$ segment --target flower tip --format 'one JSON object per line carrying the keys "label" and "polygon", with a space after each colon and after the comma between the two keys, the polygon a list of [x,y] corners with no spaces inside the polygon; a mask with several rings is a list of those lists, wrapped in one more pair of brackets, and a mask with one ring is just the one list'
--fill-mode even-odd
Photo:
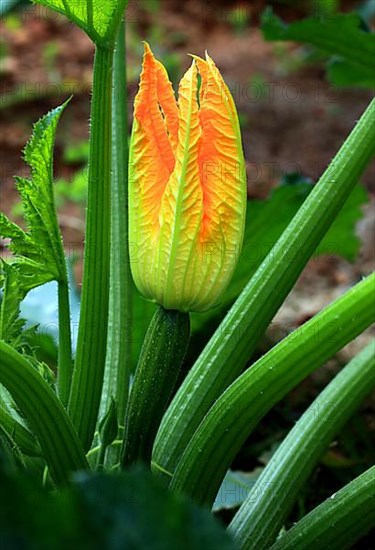
{"label": "flower tip", "polygon": [[153,57],[153,53],[149,44],[147,41],[143,41],[144,49],[144,56],[149,55]]}
{"label": "flower tip", "polygon": [[216,67],[216,65],[214,61],[210,55],[209,54],[207,50],[205,52],[205,58],[208,65],[212,67],[212,66]]}
{"label": "flower tip", "polygon": [[193,54],[187,54],[192,58],[192,62],[190,66],[187,70],[185,74],[187,74],[190,72],[188,71],[192,71],[196,70],[197,64],[198,59],[196,58],[198,57]]}
{"label": "flower tip", "polygon": [[202,58],[199,56],[193,54],[189,54],[193,59],[196,65],[201,76],[206,73],[207,62]]}
{"label": "flower tip", "polygon": [[187,55],[193,59],[194,61],[199,62],[204,62],[204,60],[199,56],[195,54],[188,53]]}

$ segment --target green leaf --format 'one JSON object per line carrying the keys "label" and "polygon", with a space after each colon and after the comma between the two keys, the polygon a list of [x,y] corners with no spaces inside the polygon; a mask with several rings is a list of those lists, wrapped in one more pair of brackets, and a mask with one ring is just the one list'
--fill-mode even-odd
{"label": "green leaf", "polygon": [[372,74],[374,70],[373,61],[375,54],[375,34],[363,30],[361,17],[357,13],[338,14],[325,18],[312,17],[297,21],[287,25],[277,16],[273,12],[272,8],[268,8],[262,15],[262,31],[265,39],[275,41],[294,41],[312,44],[327,53],[340,56]]}
{"label": "green leaf", "polygon": [[10,250],[16,255],[10,262],[19,266],[17,275],[20,292],[26,292],[37,286],[53,280],[66,281],[66,268],[63,247],[54,205],[53,180],[53,152],[56,129],[61,115],[67,103],[59,107],[51,111],[35,124],[32,137],[25,148],[24,156],[31,169],[31,175],[30,179],[22,178],[17,178],[17,186],[22,202],[27,228],[27,232],[9,220],[4,214],[0,214],[0,233],[3,237],[11,239]]}
{"label": "green leaf", "polygon": [[273,13],[272,8],[267,8],[262,16],[261,26],[265,40],[282,41],[292,41],[310,44],[329,55],[337,56],[356,69],[354,84],[358,79],[360,74],[362,80],[369,80],[373,82],[375,78],[375,68],[374,64],[375,52],[375,33],[364,30],[361,18],[356,13],[339,14],[325,18],[312,17],[297,21],[287,25]]}
{"label": "green leaf", "polygon": [[0,372],[0,384],[4,385],[24,415],[36,436],[43,451],[44,457],[49,467],[52,476],[57,483],[64,483],[70,480],[72,472],[83,469],[87,469],[88,465],[76,432],[63,406],[53,391],[28,360],[3,341],[0,341],[0,353],[1,357]]}
{"label": "green leaf", "polygon": [[330,60],[327,66],[327,76],[329,81],[336,87],[347,87],[354,86],[366,88],[375,88],[375,74],[373,75],[368,74],[360,68],[344,60],[335,58]]}
{"label": "green leaf", "polygon": [[236,546],[222,526],[206,510],[202,510],[187,500],[164,489],[150,473],[139,469],[119,474],[101,474],[80,476],[68,489],[64,489],[53,495],[35,484],[34,480],[25,475],[17,475],[0,469],[2,496],[0,503],[0,543],[2,548],[32,548],[64,550],[70,548],[117,550],[121,549],[174,550],[234,550]]}
{"label": "green leaf", "polygon": [[[24,150],[25,161],[30,165],[31,178],[17,178],[17,187],[21,198],[27,230],[25,231],[9,220],[4,214],[0,214],[0,235],[11,239],[10,250],[15,254],[10,263],[18,269],[6,270],[5,295],[9,297],[1,305],[1,324],[6,326],[0,327],[9,342],[9,330],[13,338],[21,329],[21,323],[15,320],[18,315],[20,302],[29,290],[53,280],[58,281],[59,317],[59,359],[58,364],[59,392],[64,405],[68,399],[72,366],[70,316],[68,294],[68,279],[62,239],[58,223],[54,199],[53,178],[53,153],[56,130],[59,119],[69,100],[62,105],[51,111],[35,124],[32,136]],[[10,319],[15,328],[9,327],[9,321],[4,323],[4,319]]]}
{"label": "green leaf", "polygon": [[362,185],[357,185],[352,192],[331,226],[315,251],[314,256],[327,255],[334,255],[345,259],[351,262],[355,262],[360,249],[361,242],[356,233],[356,226],[358,222],[363,216],[363,211],[362,207],[368,202],[368,194]]}
{"label": "green leaf", "polygon": [[333,549],[342,550],[354,548],[354,544],[364,536],[373,528],[375,521],[375,465],[345,486],[308,514],[289,531],[282,536],[271,548],[275,550],[318,550]]}
{"label": "green leaf", "polygon": [[15,471],[19,468],[23,468],[24,466],[22,455],[16,444],[14,440],[6,430],[5,430],[0,423],[0,468],[4,468]]}
{"label": "green leaf", "polygon": [[375,321],[375,309],[370,307],[375,289],[375,273],[356,285],[310,320],[293,332],[263,356],[234,381],[214,404],[204,418],[188,444],[173,474],[169,488],[187,493],[197,502],[212,505],[227,470],[246,439],[263,416],[294,387]]}
{"label": "green leaf", "polygon": [[8,343],[16,350],[23,354],[27,355],[30,363],[42,372],[51,385],[54,383],[55,377],[53,372],[43,363],[38,361],[36,357],[36,352],[39,347],[39,341],[36,341],[36,334],[39,326],[35,324],[25,328],[26,319],[20,317],[20,303],[24,298],[26,293],[23,280],[24,274],[20,268],[19,262],[11,263],[2,262],[2,268],[4,276],[4,287],[0,309],[0,339]]}
{"label": "green leaf", "polygon": [[374,340],[343,369],[318,396],[295,425],[274,454],[238,512],[230,524],[230,529],[243,550],[255,547],[260,550],[269,548],[275,540],[300,492],[310,476],[320,457],[351,415],[364,399],[375,388],[375,342]]}
{"label": "green leaf", "polygon": [[2,261],[2,266],[4,281],[4,288],[0,310],[0,338],[11,344],[17,349],[20,345],[22,332],[25,324],[25,320],[19,318],[20,310],[20,304],[25,295],[25,291],[23,291],[23,287],[20,282],[20,271],[18,266],[14,264],[8,264]]}
{"label": "green leaf", "polygon": [[31,0],[35,3],[39,3],[64,15],[86,32],[93,42],[99,45],[106,45],[114,42],[118,26],[122,17],[128,0]]}
{"label": "green leaf", "polygon": [[0,401],[0,424],[14,440],[22,452],[30,456],[42,456],[41,450],[33,434],[27,429],[10,414],[7,407]]}

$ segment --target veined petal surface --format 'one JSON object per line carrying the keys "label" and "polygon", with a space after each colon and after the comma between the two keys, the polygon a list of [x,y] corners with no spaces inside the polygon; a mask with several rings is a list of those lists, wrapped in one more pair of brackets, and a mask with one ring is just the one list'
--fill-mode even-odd
{"label": "veined petal surface", "polygon": [[[233,99],[212,59],[206,55],[206,60],[193,56],[193,63],[180,82],[178,106],[164,66],[155,59],[146,44],[140,87],[136,100],[130,155],[131,175],[129,183],[131,254],[131,263],[134,280],[143,295],[169,309],[178,309],[182,311],[203,311],[217,304],[233,273],[241,249],[244,229],[246,201],[246,179],[239,124]],[[198,70],[202,79],[198,98]]]}
{"label": "veined petal surface", "polygon": [[198,153],[201,136],[197,96],[198,78],[196,63],[194,61],[182,79],[179,88],[179,132],[175,168],[169,180],[162,200],[159,218],[160,224],[159,251],[157,270],[157,287],[164,292],[163,302],[167,308],[181,308],[181,303],[185,302],[184,309],[188,310],[190,305],[186,303],[186,291],[189,286],[194,283],[194,270],[197,248],[203,213],[203,201],[198,162]]}
{"label": "veined petal surface", "polygon": [[246,176],[239,123],[233,99],[220,73],[211,58],[206,54],[206,61],[196,57],[197,64],[201,77],[200,106],[200,122],[202,129],[202,136],[199,153],[200,178],[203,194],[204,214],[200,237],[202,271],[205,271],[205,293],[196,296],[198,308],[201,299],[212,306],[230,281],[242,247],[247,196],[246,191]]}
{"label": "veined petal surface", "polygon": [[[175,165],[175,158],[168,128],[171,134],[176,133],[176,123],[178,126],[178,108],[172,87],[165,70],[154,57],[148,45],[146,43],[138,95],[135,97],[134,114],[129,160],[129,205],[130,249],[132,273],[136,284],[141,291],[144,285],[139,270],[143,264],[148,262],[149,249],[152,245],[158,230],[158,218],[161,201],[167,183]],[[161,101],[166,109],[168,115],[164,116],[161,110]]]}

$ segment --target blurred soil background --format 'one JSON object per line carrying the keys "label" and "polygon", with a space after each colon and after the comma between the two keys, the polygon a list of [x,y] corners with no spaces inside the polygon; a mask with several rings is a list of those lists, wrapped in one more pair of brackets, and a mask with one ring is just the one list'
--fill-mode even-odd
{"label": "blurred soil background", "polygon": [[[265,42],[259,27],[261,13],[269,4],[284,21],[291,22],[312,14],[316,3],[287,1],[267,2],[181,0],[129,0],[126,18],[127,24],[129,115],[137,88],[143,49],[141,40],[148,40],[156,55],[165,63],[176,89],[179,79],[190,63],[187,53],[203,55],[206,49],[215,60],[232,92],[239,112],[248,171],[249,198],[265,198],[283,175],[296,171],[316,182],[371,99],[371,91],[357,88],[333,89],[327,81],[323,61],[306,47],[293,43]],[[0,26],[1,88],[0,112],[1,130],[1,202],[3,211],[16,218],[19,213],[13,176],[28,173],[20,154],[31,132],[32,124],[50,109],[73,95],[70,106],[65,112],[58,129],[55,159],[55,174],[60,183],[58,197],[60,222],[68,253],[82,254],[84,215],[84,182],[74,180],[86,163],[89,107],[93,47],[84,33],[61,17],[45,9],[25,3],[22,7],[3,16]],[[372,164],[361,179],[370,196],[357,230],[362,242],[360,254],[354,264],[334,256],[317,258],[309,263],[295,288],[278,314],[262,345],[266,347],[293,328],[297,327],[374,268],[374,216],[375,170]],[[239,468],[249,470],[259,465],[259,455],[272,447],[298,417],[312,398],[331,378],[333,372],[357,352],[371,336],[370,330],[344,349],[330,364],[300,385],[262,424],[255,439],[262,448],[246,448],[236,461]],[[370,398],[348,430],[358,435],[364,426],[375,434],[373,406]],[[336,447],[325,460],[338,463],[336,479],[361,450],[357,448],[352,453]],[[344,1],[331,3],[344,12],[357,8],[359,2]],[[76,276],[79,283],[81,273],[81,261],[76,262]],[[323,477],[323,485],[329,490],[331,481]],[[319,498],[315,492],[309,505]]]}

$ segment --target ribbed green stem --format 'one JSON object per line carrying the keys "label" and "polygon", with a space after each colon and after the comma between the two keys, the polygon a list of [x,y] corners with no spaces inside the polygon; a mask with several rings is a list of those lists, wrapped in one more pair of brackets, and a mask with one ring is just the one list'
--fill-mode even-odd
{"label": "ribbed green stem", "polygon": [[213,502],[226,473],[237,453],[261,418],[281,399],[302,380],[368,327],[375,319],[375,309],[371,307],[375,289],[375,273],[360,282],[308,322],[292,333],[256,362],[235,381],[214,404],[194,434],[176,468],[170,486],[175,490],[188,493],[195,501],[209,505]]}
{"label": "ribbed green stem", "polygon": [[128,202],[127,198],[128,160],[128,124],[126,74],[125,24],[123,20],[120,27],[114,55],[113,86],[113,136],[112,149],[113,153],[112,188],[112,204],[110,280],[107,354],[101,409],[102,417],[110,406],[111,398],[115,396],[119,420],[121,424],[124,418],[128,393],[131,364],[131,341],[132,297],[133,283],[130,270],[128,242]]}
{"label": "ribbed green stem", "polygon": [[0,341],[0,355],[1,359],[0,372],[0,383],[4,385],[24,415],[36,436],[43,451],[44,457],[49,467],[52,476],[56,483],[65,483],[70,480],[72,472],[79,470],[87,469],[88,465],[78,436],[63,406],[58,398],[36,369],[32,367],[26,359],[5,342]]}
{"label": "ribbed green stem", "polygon": [[337,215],[375,151],[375,100],[373,100],[321,178],[283,234],[247,285],[207,345],[184,381],[164,416],[155,444],[153,460],[165,470],[173,472],[187,444],[212,404],[242,371],[255,349],[259,339],[292,288],[299,275]]}
{"label": "ribbed green stem", "polygon": [[58,282],[58,305],[59,327],[58,365],[58,390],[61,401],[66,406],[69,398],[73,367],[71,336],[71,323],[69,297],[69,284],[67,278],[66,280]]}
{"label": "ribbed green stem", "polygon": [[85,245],[84,262],[84,270],[79,328],[75,366],[69,403],[69,413],[82,441],[86,451],[90,448],[96,425],[102,390],[107,340],[110,248],[110,228],[111,204],[110,199],[111,171],[112,97],[112,76],[113,50],[97,47],[95,57],[93,81],[93,91],[91,109],[91,124]]}
{"label": "ribbed green stem", "polygon": [[375,526],[375,465],[337,492],[308,514],[289,531],[285,534],[272,546],[272,550],[342,550],[353,548],[354,543],[367,534]]}
{"label": "ribbed green stem", "polygon": [[375,388],[375,341],[373,341],[342,370],[316,399],[295,425],[275,453],[230,524],[229,528],[242,550],[266,550],[274,542],[288,515],[301,489],[308,479],[320,457],[330,443],[365,397]]}
{"label": "ribbed green stem", "polygon": [[167,310],[159,306],[151,322],[145,337],[127,407],[125,421],[125,432],[123,448],[121,454],[121,462],[123,467],[129,466],[133,463],[141,461],[149,463],[151,458],[152,445],[163,414],[171,398],[188,345],[190,330],[189,314],[171,310]]}

